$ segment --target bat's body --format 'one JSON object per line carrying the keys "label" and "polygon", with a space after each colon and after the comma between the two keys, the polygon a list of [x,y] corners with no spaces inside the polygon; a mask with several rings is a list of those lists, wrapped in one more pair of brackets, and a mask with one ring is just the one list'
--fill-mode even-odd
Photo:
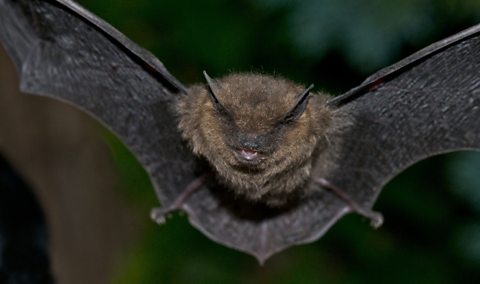
{"label": "bat's body", "polygon": [[314,161],[325,148],[335,128],[334,123],[339,124],[340,117],[334,118],[334,111],[326,107],[327,96],[322,94],[309,96],[309,92],[303,92],[304,87],[292,83],[284,79],[254,74],[234,74],[219,80],[213,88],[216,94],[213,98],[209,86],[201,85],[192,87],[187,96],[182,96],[178,105],[179,124],[183,137],[188,140],[194,153],[207,159],[214,168],[218,180],[234,193],[253,201],[260,201],[272,206],[281,206],[306,194],[307,183],[310,178]]}
{"label": "bat's body", "polygon": [[[177,205],[188,213],[190,222],[209,237],[225,245],[251,253],[262,261],[272,254],[292,245],[316,240],[345,213],[371,208],[383,185],[402,170],[420,160],[436,154],[463,149],[480,149],[480,26],[474,27],[428,47],[390,67],[383,69],[346,94],[329,100],[325,95],[308,94],[310,90],[279,78],[249,74],[232,75],[215,81],[207,77],[208,84],[194,86],[188,89],[175,79],[153,55],[137,46],[112,27],[70,0],[0,0],[0,40],[15,63],[21,79],[21,89],[28,93],[49,96],[72,103],[91,114],[116,133],[133,152],[149,174],[162,205],[167,208]],[[320,185],[342,190],[340,195],[321,189]],[[205,172],[212,169],[215,175],[205,178]],[[290,206],[282,207],[293,199],[297,201]],[[186,188],[189,196],[184,198]]]}

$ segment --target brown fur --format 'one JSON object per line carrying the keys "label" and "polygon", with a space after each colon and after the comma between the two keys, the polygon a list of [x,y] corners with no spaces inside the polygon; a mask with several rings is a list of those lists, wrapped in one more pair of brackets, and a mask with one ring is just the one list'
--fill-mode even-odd
{"label": "brown fur", "polygon": [[[294,123],[280,127],[278,121],[296,105],[298,95],[306,88],[281,78],[255,74],[231,74],[217,81],[220,88],[216,95],[221,104],[231,113],[234,121],[222,119],[215,108],[206,85],[194,85],[189,90],[189,95],[182,97],[178,103],[179,125],[183,138],[188,141],[194,153],[207,159],[216,171],[218,180],[234,192],[251,200],[263,202],[271,206],[282,206],[293,196],[304,193],[305,184],[309,178],[314,160],[313,152],[323,150],[317,148],[326,146],[334,112],[325,105],[328,96],[321,94],[311,94],[305,111]],[[268,133],[273,137],[266,153],[258,165],[243,165],[236,157],[230,143],[238,135],[260,135]]]}

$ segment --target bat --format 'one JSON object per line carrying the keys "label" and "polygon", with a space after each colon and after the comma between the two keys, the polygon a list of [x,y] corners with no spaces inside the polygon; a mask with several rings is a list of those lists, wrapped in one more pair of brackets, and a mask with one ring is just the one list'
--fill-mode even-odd
{"label": "bat", "polygon": [[71,104],[87,112],[116,134],[134,154],[148,173],[162,207],[152,210],[152,218],[160,224],[173,209],[185,211],[191,224],[214,241],[252,255],[262,262],[275,253],[293,245],[311,242],[318,239],[338,220],[347,213],[355,212],[369,218],[374,226],[380,226],[382,216],[371,209],[384,184],[413,163],[433,155],[459,150],[480,148],[480,24],[434,44],[369,77],[357,87],[338,97],[313,92],[313,86],[306,87],[277,76],[241,73],[213,79],[204,71],[205,82],[188,88],[170,74],[157,58],[128,39],[110,25],[70,0],[0,0],[0,40],[15,64],[20,77],[20,88],[23,92],[55,98]]}

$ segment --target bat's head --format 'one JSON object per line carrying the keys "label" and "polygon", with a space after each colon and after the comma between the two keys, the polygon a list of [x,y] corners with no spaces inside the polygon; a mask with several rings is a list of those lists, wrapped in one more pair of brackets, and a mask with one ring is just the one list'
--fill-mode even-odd
{"label": "bat's head", "polygon": [[311,87],[306,88],[281,78],[254,74],[231,74],[219,80],[213,80],[205,74],[207,84],[192,87],[186,99],[180,101],[179,106],[180,121],[179,126],[183,135],[190,143],[195,153],[206,158],[223,178],[235,186],[256,181],[256,187],[263,187],[259,183],[268,183],[273,176],[305,166],[306,162],[311,160],[312,154],[319,140],[325,137],[331,118],[331,110],[325,106],[325,96],[311,94]]}

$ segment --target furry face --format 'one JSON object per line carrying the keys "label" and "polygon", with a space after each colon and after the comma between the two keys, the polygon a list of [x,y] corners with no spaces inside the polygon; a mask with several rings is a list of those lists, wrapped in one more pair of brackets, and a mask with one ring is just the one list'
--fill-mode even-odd
{"label": "furry face", "polygon": [[313,162],[312,153],[318,149],[319,141],[326,141],[332,118],[332,111],[325,106],[325,102],[328,97],[322,94],[309,94],[309,90],[284,79],[264,75],[250,74],[233,74],[216,81],[207,78],[209,85],[192,85],[187,96],[181,98],[178,103],[179,125],[183,138],[187,140],[195,154],[206,158],[216,171],[218,180],[234,192],[251,200],[260,201],[272,206],[282,206],[294,197],[305,193],[303,188],[310,175]]}

